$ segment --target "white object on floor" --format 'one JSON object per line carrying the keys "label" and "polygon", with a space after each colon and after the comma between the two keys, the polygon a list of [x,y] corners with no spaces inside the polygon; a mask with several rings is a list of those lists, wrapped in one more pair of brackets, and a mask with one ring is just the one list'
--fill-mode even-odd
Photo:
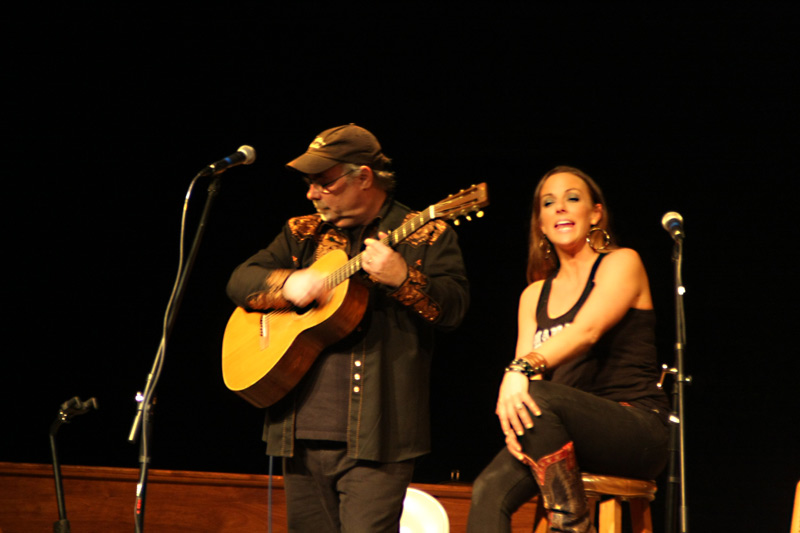
{"label": "white object on floor", "polygon": [[426,492],[408,487],[404,502],[404,506],[400,521],[400,533],[449,533],[449,520],[446,511],[438,500]]}

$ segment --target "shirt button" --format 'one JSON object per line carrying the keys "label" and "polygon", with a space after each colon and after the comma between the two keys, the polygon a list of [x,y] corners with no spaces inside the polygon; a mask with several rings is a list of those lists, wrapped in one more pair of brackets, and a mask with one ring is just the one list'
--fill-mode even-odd
{"label": "shirt button", "polygon": [[354,377],[355,380],[360,380],[361,378],[360,374],[355,374]]}
{"label": "shirt button", "polygon": [[356,386],[353,389],[354,392],[356,393],[360,392],[360,387]]}
{"label": "shirt button", "polygon": [[356,360],[354,363],[354,364],[356,367],[360,367],[362,366],[362,362],[360,360]]}

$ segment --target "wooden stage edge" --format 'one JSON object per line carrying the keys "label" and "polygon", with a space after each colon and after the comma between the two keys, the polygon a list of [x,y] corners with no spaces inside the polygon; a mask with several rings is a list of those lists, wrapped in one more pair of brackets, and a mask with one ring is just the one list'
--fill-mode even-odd
{"label": "wooden stage edge", "polygon": [[[144,528],[148,533],[215,533],[219,532],[264,533],[268,531],[268,518],[272,515],[272,532],[279,533],[287,532],[283,477],[273,475],[271,495],[273,509],[269,512],[269,476],[263,475],[161,470],[150,470],[147,479]],[[139,474],[138,469],[62,465],[61,470],[66,512],[72,531],[83,533],[107,533],[134,531],[134,503]],[[23,533],[52,532],[54,523],[59,519],[52,465],[0,462],[0,533]],[[438,500],[448,513],[451,533],[465,533],[472,487],[467,484],[415,484],[411,487],[427,492]],[[530,501],[514,515],[512,529],[514,533],[531,533],[536,506]]]}

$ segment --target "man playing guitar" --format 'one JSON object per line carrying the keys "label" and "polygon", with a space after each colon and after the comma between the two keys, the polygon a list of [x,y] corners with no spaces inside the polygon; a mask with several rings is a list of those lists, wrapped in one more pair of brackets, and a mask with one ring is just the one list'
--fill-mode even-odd
{"label": "man playing guitar", "polygon": [[[338,254],[358,271],[342,299],[343,321],[313,340],[300,333],[292,346],[303,357],[284,356],[288,368],[311,352],[297,382],[267,408],[264,436],[268,454],[282,457],[289,531],[397,531],[404,496],[412,475],[415,458],[430,452],[429,385],[434,329],[453,329],[461,323],[469,304],[468,283],[456,235],[449,225],[437,219],[415,226],[413,220],[420,215],[393,199],[394,175],[377,139],[367,130],[352,124],[329,129],[317,135],[306,152],[286,165],[301,174],[308,187],[306,194],[317,213],[290,219],[271,244],[241,264],[232,275],[227,288],[229,297],[244,311],[289,313],[291,320],[303,319],[308,309],[323,308],[332,297],[329,269],[321,267],[327,254]],[[262,344],[267,346],[290,326],[277,328],[262,319]],[[403,236],[392,231],[403,225]]]}

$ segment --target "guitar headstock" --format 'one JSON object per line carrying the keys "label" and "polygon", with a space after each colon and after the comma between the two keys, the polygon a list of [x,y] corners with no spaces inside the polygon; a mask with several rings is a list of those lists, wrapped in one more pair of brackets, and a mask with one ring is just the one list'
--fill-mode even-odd
{"label": "guitar headstock", "polygon": [[464,216],[471,221],[470,214],[476,212],[477,217],[483,217],[482,208],[489,204],[487,183],[481,183],[460,191],[447,197],[443,200],[432,206],[435,213],[433,218],[445,218],[454,220],[457,226],[459,222],[458,217]]}

